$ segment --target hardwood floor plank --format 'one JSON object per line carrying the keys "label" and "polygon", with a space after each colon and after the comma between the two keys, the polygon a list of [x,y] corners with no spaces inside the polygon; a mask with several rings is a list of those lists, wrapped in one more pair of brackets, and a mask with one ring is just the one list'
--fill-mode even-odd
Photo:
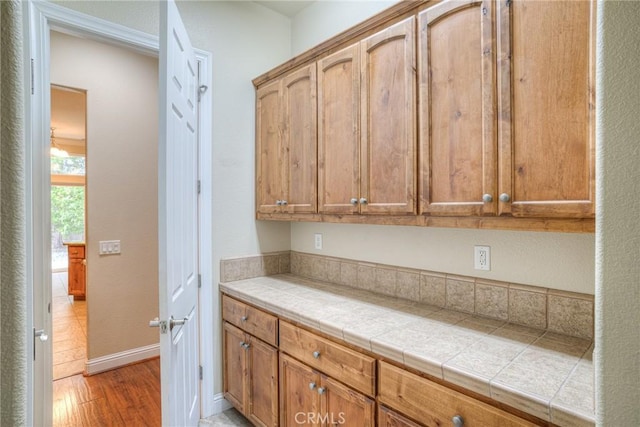
{"label": "hardwood floor plank", "polygon": [[161,426],[160,363],[158,357],[147,361],[88,377],[77,375],[54,382],[54,416],[53,427],[71,426],[75,427],[88,426]]}

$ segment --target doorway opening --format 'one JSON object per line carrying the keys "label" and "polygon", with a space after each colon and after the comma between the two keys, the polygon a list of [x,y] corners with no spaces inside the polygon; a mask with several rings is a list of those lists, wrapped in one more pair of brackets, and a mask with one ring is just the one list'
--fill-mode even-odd
{"label": "doorway opening", "polygon": [[86,90],[53,84],[51,88],[50,166],[51,172],[51,219],[52,329],[52,375],[53,381],[83,372],[87,358],[86,346],[87,342],[86,313],[86,260],[85,255],[86,213]]}

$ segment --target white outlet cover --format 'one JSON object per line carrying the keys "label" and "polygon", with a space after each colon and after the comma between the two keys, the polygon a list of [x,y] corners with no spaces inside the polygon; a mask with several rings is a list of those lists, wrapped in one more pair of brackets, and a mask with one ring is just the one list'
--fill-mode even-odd
{"label": "white outlet cover", "polygon": [[323,243],[322,234],[318,233],[317,232],[314,236],[314,246],[316,250],[321,250],[323,246]]}
{"label": "white outlet cover", "polygon": [[476,270],[491,271],[491,254],[489,246],[474,246],[474,267]]}

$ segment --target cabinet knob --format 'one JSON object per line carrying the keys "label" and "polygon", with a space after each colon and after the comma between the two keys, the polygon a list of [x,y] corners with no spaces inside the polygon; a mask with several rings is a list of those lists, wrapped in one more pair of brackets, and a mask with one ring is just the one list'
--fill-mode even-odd
{"label": "cabinet knob", "polygon": [[281,206],[282,205],[282,201],[281,200],[277,200],[276,203],[277,206]]}
{"label": "cabinet knob", "polygon": [[324,394],[326,390],[324,387],[319,387],[317,390],[320,395]]}
{"label": "cabinet knob", "polygon": [[242,322],[246,322],[248,319],[248,317],[246,316],[242,316],[241,319]]}
{"label": "cabinet knob", "polygon": [[309,388],[310,390],[314,390],[316,387],[316,383],[314,382],[310,382],[309,384]]}
{"label": "cabinet knob", "polygon": [[250,348],[250,344],[249,343],[245,343],[243,346],[244,349],[246,350]]}
{"label": "cabinet knob", "polygon": [[320,356],[320,352],[318,351],[314,351],[312,354],[315,359],[318,359]]}
{"label": "cabinet knob", "polygon": [[241,341],[239,345],[244,348],[244,346],[247,344],[243,341]]}
{"label": "cabinet knob", "polygon": [[482,198],[483,202],[488,203],[492,202],[493,200],[493,198],[491,194],[485,193]]}
{"label": "cabinet knob", "polygon": [[456,416],[452,417],[452,423],[454,427],[463,427],[464,425],[464,421],[463,417],[459,415],[454,415]]}
{"label": "cabinet knob", "polygon": [[502,193],[499,197],[499,200],[502,202],[509,202],[511,200],[510,195],[506,193]]}
{"label": "cabinet knob", "polygon": [[350,201],[351,204],[355,206],[356,205],[358,204],[358,199],[356,198],[351,198]]}
{"label": "cabinet knob", "polygon": [[359,204],[366,204],[368,203],[367,199],[363,197],[364,198],[360,198],[359,202],[361,203]]}
{"label": "cabinet knob", "polygon": [[281,203],[281,205],[285,206],[289,204],[288,203],[287,200],[282,200]]}

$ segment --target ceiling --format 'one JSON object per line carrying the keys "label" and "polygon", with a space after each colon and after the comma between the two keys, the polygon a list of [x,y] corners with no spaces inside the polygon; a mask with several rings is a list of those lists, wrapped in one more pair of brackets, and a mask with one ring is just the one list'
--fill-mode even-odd
{"label": "ceiling", "polygon": [[85,144],[86,120],[86,94],[84,91],[58,86],[51,85],[51,127],[54,128],[54,137],[57,144],[62,148],[71,152],[78,153],[83,153]]}
{"label": "ceiling", "polygon": [[316,1],[298,0],[285,1],[267,0],[260,1],[255,1],[255,2],[265,7],[277,12],[290,18],[294,17],[298,13],[303,9],[315,2]]}

